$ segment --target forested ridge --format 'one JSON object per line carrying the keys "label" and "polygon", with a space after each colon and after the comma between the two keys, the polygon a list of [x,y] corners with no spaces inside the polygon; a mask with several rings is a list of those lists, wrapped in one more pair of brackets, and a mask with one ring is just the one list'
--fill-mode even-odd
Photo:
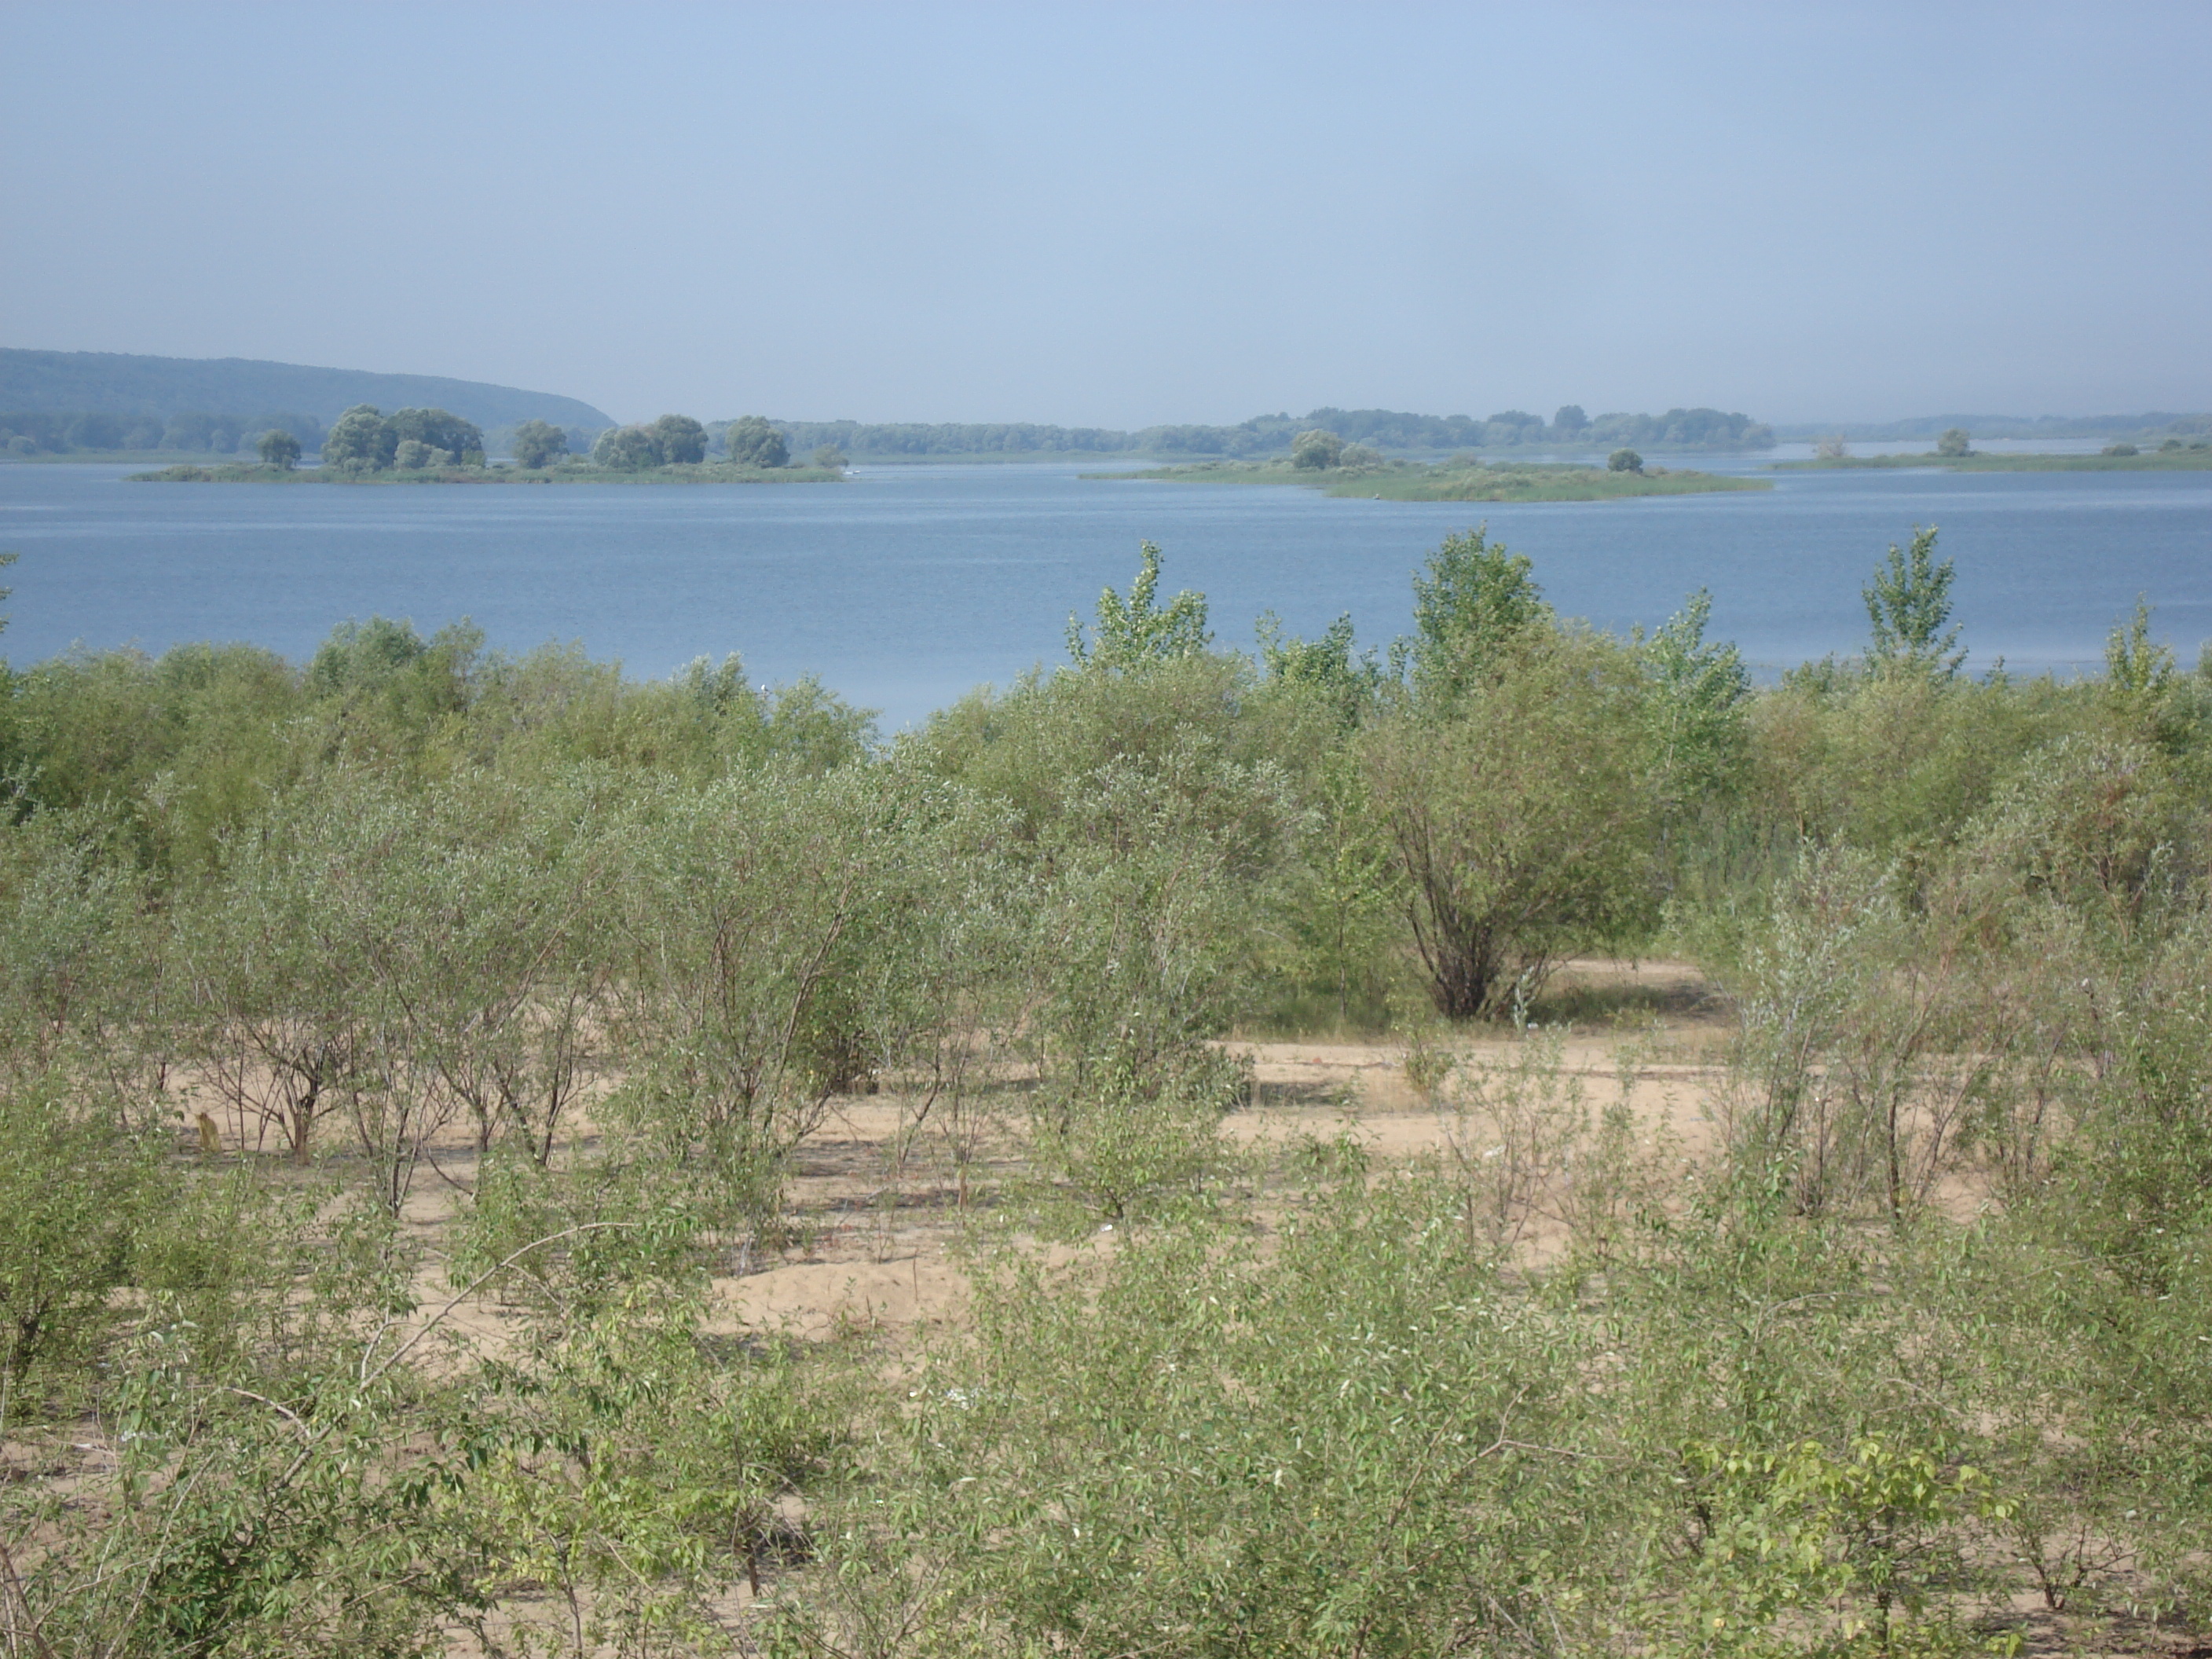
{"label": "forested ridge", "polygon": [[239,417],[271,410],[299,410],[327,425],[350,406],[365,403],[406,406],[443,406],[486,427],[507,427],[536,417],[594,431],[613,422],[594,406],[570,398],[445,377],[332,368],[238,358],[190,359],[118,353],[46,351],[0,348],[0,410],[166,420],[195,410]]}
{"label": "forested ridge", "polygon": [[641,683],[573,647],[501,653],[467,624],[346,623],[304,665],[244,645],[68,655],[0,678],[0,1651],[35,1656],[539,1654],[1840,1656],[2184,1652],[2212,1626],[2212,677],[2159,643],[2148,610],[2114,620],[2103,675],[2072,681],[1966,672],[1973,608],[1929,527],[1869,553],[1862,647],[1754,687],[1698,592],[1656,628],[1615,636],[1557,614],[1531,562],[1476,531],[1448,537],[1413,575],[1413,632],[1362,652],[1350,617],[1306,640],[1265,617],[1241,650],[1147,544],[1131,582],[1068,623],[1065,665],[972,695],[895,738],[816,682],[759,686],[734,656]]}

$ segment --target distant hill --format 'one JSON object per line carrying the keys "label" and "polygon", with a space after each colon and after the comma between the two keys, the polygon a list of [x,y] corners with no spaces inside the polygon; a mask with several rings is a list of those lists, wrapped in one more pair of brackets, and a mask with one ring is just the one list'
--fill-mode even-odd
{"label": "distant hill", "polygon": [[605,412],[579,400],[554,394],[435,376],[384,374],[234,358],[204,360],[108,353],[46,351],[0,348],[0,410],[34,413],[81,411],[167,420],[186,411],[246,416],[272,410],[295,410],[327,423],[354,404],[367,403],[384,408],[441,407],[486,428],[506,428],[534,417],[568,428],[601,428],[616,424]]}

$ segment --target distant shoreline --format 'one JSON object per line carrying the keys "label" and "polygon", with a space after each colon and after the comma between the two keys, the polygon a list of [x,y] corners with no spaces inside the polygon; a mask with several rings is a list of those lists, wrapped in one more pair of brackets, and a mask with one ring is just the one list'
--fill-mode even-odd
{"label": "distant shoreline", "polygon": [[233,456],[213,451],[202,452],[173,450],[106,451],[88,450],[56,453],[13,453],[0,450],[0,465],[88,465],[158,466],[185,465],[209,466],[237,465]]}
{"label": "distant shoreline", "polygon": [[584,466],[529,470],[509,467],[459,467],[350,473],[331,469],[286,470],[267,465],[237,464],[213,466],[183,465],[127,476],[127,482],[191,483],[319,484],[344,487],[368,486],[616,484],[690,486],[722,484],[843,483],[846,471],[834,468],[753,468],[710,463],[629,471]]}
{"label": "distant shoreline", "polygon": [[1320,489],[1331,496],[1408,501],[1569,502],[1771,489],[1767,480],[1662,468],[1617,471],[1593,465],[1533,462],[1412,464],[1390,462],[1375,467],[1300,469],[1286,460],[1259,464],[1211,462],[1121,472],[1082,474],[1090,479],[1252,485],[1291,485]]}
{"label": "distant shoreline", "polygon": [[2212,471],[2212,447],[2171,451],[2147,451],[2130,455],[2039,453],[1991,454],[1972,453],[1963,456],[1947,456],[1934,453],[1830,457],[1770,463],[1770,471],[1942,469],[1957,471],[2005,472],[2011,471]]}

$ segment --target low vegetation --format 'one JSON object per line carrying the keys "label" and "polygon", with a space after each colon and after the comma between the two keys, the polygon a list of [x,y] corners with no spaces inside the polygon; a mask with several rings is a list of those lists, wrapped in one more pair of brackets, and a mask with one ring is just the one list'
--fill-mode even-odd
{"label": "low vegetation", "polygon": [[598,434],[588,459],[569,453],[569,434],[544,421],[524,422],[510,434],[514,466],[488,467],[480,430],[441,410],[403,410],[388,417],[365,404],[346,413],[325,439],[320,468],[298,471],[299,445],[287,432],[271,429],[259,442],[260,465],[179,465],[131,477],[132,482],[178,483],[693,483],[835,481],[844,477],[844,458],[834,449],[817,450],[811,466],[793,466],[781,431],[757,416],[711,430],[690,416],[671,414],[649,423],[606,428]]}
{"label": "low vegetation", "polygon": [[64,411],[0,414],[0,460],[50,460],[59,458],[114,460],[161,454],[218,455],[252,449],[267,434],[282,433],[294,441],[313,448],[322,443],[325,428],[311,415],[278,411],[250,417],[189,411],[167,417]]}
{"label": "low vegetation", "polygon": [[1772,430],[1742,413],[1676,407],[1661,414],[1606,412],[1590,417],[1579,405],[1567,404],[1547,422],[1540,415],[1511,409],[1482,418],[1370,409],[1319,408],[1295,418],[1286,412],[1259,416],[1233,425],[1163,424],[1134,430],[1062,427],[1022,422],[965,423],[864,423],[851,422],[781,422],[794,450],[825,444],[873,459],[1151,456],[1256,459],[1288,456],[1301,434],[1319,429],[1341,441],[1383,451],[1419,453],[1474,448],[1605,449],[1631,443],[1657,453],[1761,450],[1772,445]]}
{"label": "low vegetation", "polygon": [[1403,501],[1510,502],[1590,501],[1771,488],[1764,480],[1647,465],[1631,450],[1616,453],[1633,459],[1634,465],[1601,466],[1548,463],[1485,460],[1473,456],[1433,465],[1389,460],[1360,447],[1309,446],[1307,455],[1332,457],[1316,465],[1296,459],[1268,462],[1206,462],[1148,470],[1083,475],[1099,479],[1241,484],[1297,484],[1317,487],[1332,495]]}
{"label": "low vegetation", "polygon": [[1939,467],[1948,471],[1981,472],[2143,471],[2191,471],[2212,468],[2212,440],[2170,438],[2150,448],[2124,441],[2108,445],[2099,453],[1990,453],[1972,451],[1963,433],[1945,435],[1951,444],[1927,453],[1851,455],[1841,441],[1832,441],[1812,459],[1772,463],[1774,471],[1881,469]]}
{"label": "low vegetation", "polygon": [[502,656],[465,626],[345,625],[304,665],[240,645],[68,656],[7,672],[0,706],[0,1651],[16,1656],[1439,1654],[1741,1657],[2186,1651],[2212,1625],[2212,1307],[2211,678],[2176,660],[2142,609],[2114,627],[2104,676],[2074,682],[1964,673],[1951,571],[1929,528],[1874,563],[1866,647],[1755,689],[1698,593],[1656,631],[1614,637],[1555,614],[1530,563],[1478,531],[1446,538],[1416,579],[1414,632],[1378,658],[1351,627],[1224,647],[1202,595],[1166,592],[1159,550],[1071,629],[1068,665],[967,697],[894,742],[816,684],[759,688],[734,658],[643,684],[569,649]]}
{"label": "low vegetation", "polygon": [[816,459],[811,465],[769,468],[715,461],[693,465],[605,467],[579,457],[538,468],[442,465],[351,473],[317,468],[301,469],[270,465],[182,463],[127,477],[127,481],[148,483],[240,483],[359,485],[591,483],[608,484],[791,483],[838,482],[847,476],[842,461]]}
{"label": "low vegetation", "polygon": [[[1972,432],[1988,439],[2039,441],[2094,438],[2101,442],[2128,441],[2145,447],[2155,447],[2168,438],[2212,437],[2212,413],[2179,414],[2170,411],[2147,411],[2130,415],[2025,417],[1994,415],[1923,416],[1889,422],[1853,424],[1840,434],[1853,441],[1893,442],[1917,440],[1937,441],[1948,434]],[[1801,426],[1778,428],[1778,435],[1785,441],[1817,440],[1832,430]]]}

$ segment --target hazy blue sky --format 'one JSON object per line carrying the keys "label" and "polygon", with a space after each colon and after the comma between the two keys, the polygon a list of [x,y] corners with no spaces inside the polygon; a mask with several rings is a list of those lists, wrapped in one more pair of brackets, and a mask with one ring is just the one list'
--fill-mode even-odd
{"label": "hazy blue sky", "polygon": [[585,397],[611,412],[1140,424],[1340,404],[1450,412],[1713,404],[1778,419],[2212,408],[2212,5],[1575,6],[450,4],[9,6],[0,23],[0,344],[280,360],[490,380]]}

